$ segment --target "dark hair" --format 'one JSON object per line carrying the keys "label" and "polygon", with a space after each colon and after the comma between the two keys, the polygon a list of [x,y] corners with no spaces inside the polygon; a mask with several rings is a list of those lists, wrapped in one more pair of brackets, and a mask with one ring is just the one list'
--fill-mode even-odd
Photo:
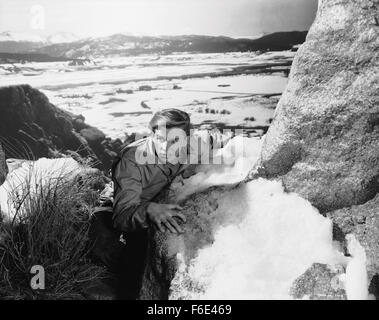
{"label": "dark hair", "polygon": [[188,136],[191,126],[190,119],[189,115],[185,112],[178,109],[172,108],[164,109],[155,113],[153,117],[149,123],[149,128],[154,132],[158,127],[163,126],[168,129],[176,127],[182,127]]}

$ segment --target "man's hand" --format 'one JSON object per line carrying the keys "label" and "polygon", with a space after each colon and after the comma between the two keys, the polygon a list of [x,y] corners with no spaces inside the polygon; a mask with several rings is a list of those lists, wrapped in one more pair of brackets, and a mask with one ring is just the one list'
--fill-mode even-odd
{"label": "man's hand", "polygon": [[165,232],[164,226],[173,233],[182,233],[183,231],[177,222],[174,217],[179,217],[183,222],[187,221],[184,215],[178,212],[183,209],[179,205],[173,204],[162,204],[151,202],[147,208],[147,214],[148,218],[152,221],[161,232]]}

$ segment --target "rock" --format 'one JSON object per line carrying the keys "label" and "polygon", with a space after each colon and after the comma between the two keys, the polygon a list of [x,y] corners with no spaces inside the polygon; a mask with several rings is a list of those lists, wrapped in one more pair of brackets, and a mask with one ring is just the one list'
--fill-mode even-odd
{"label": "rock", "polygon": [[116,93],[121,93],[132,94],[133,92],[134,91],[130,89],[126,89],[118,88],[116,91]]}
{"label": "rock", "polygon": [[280,176],[288,190],[296,192],[308,199],[320,210],[324,212],[365,202],[373,198],[379,189],[379,110],[377,86],[379,78],[377,70],[379,65],[377,49],[379,44],[378,36],[368,36],[375,32],[374,21],[377,10],[373,1],[320,1],[316,19],[309,32],[306,41],[299,49],[293,63],[288,84],[279,103],[272,123],[266,137],[261,156],[261,175],[271,178]]}
{"label": "rock", "polygon": [[140,85],[138,90],[141,91],[151,91],[153,88],[149,85]]}
{"label": "rock", "polygon": [[75,59],[71,61],[68,64],[68,66],[83,66],[91,64],[93,64],[93,62],[89,59]]}
{"label": "rock", "polygon": [[86,128],[88,126],[85,123],[85,117],[82,115],[76,115],[78,116],[74,116],[73,123],[74,128],[76,131],[80,131]]}
{"label": "rock", "polygon": [[151,109],[147,104],[145,101],[141,101],[141,104],[140,104],[142,108],[147,109]]}
{"label": "rock", "polygon": [[375,198],[365,203],[365,204],[348,207],[333,211],[327,213],[327,216],[333,220],[334,224],[334,236],[336,240],[344,242],[344,235],[351,233],[355,235],[360,244],[365,248],[367,259],[367,263],[366,267],[368,272],[368,277],[371,282],[370,294],[379,295],[379,289],[375,284],[379,275],[379,192],[375,197]]}
{"label": "rock", "polygon": [[0,110],[1,114],[0,123],[0,135],[7,144],[3,146],[6,158],[16,158],[33,159],[43,157],[58,157],[73,151],[78,153],[81,157],[92,159],[97,168],[104,170],[110,168],[112,160],[109,154],[109,150],[118,152],[120,150],[112,150],[112,142],[105,139],[105,135],[99,130],[86,124],[83,116],[76,116],[62,110],[51,104],[44,94],[28,85],[19,85],[0,88]]}
{"label": "rock", "polygon": [[106,138],[104,133],[98,129],[93,127],[88,127],[90,128],[85,128],[80,131],[80,135],[85,138],[87,142],[91,145],[95,145],[101,143]]}
{"label": "rock", "polygon": [[324,264],[315,263],[302,275],[294,281],[291,290],[291,295],[296,299],[325,300],[346,300],[346,294],[343,285],[338,277],[342,273],[340,272],[331,270]]}
{"label": "rock", "polygon": [[126,100],[124,99],[117,98],[111,97],[113,98],[110,98],[104,101],[99,102],[99,104],[104,105],[111,104],[109,103],[122,102],[126,102]]}
{"label": "rock", "polygon": [[[164,233],[153,230],[149,230],[149,240],[146,266],[142,286],[140,293],[140,299],[147,300],[168,299],[170,286],[172,280],[178,268],[177,254],[181,253],[187,262],[195,257],[198,250],[212,243],[214,239],[211,231],[215,225],[228,222],[228,217],[213,214],[218,205],[216,199],[229,188],[226,187],[213,187],[204,192],[192,195],[185,203],[185,207],[182,211],[187,220],[182,226],[184,233],[180,235],[175,235],[168,232]],[[160,196],[160,202],[166,202],[167,196],[164,191]]]}
{"label": "rock", "polygon": [[307,199],[324,214],[335,222],[334,237],[343,243],[346,234],[353,233],[365,249],[368,261],[367,265],[370,281],[376,281],[379,270],[379,221],[377,212],[379,205],[378,199],[379,185],[379,136],[378,71],[379,63],[377,49],[379,45],[379,39],[374,24],[378,1],[363,0],[359,1],[324,1],[320,2],[316,19],[309,32],[306,41],[299,49],[293,63],[288,84],[277,107],[274,118],[265,138],[259,162],[258,175],[273,179],[281,179],[289,192],[295,192]]}
{"label": "rock", "polygon": [[3,151],[1,143],[0,144],[0,185],[4,182],[8,172],[7,168],[7,164],[6,163],[4,151]]}

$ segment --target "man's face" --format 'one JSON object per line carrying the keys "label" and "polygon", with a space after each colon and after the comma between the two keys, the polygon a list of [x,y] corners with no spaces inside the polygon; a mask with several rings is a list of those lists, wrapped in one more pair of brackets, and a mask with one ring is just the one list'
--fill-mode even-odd
{"label": "man's face", "polygon": [[178,128],[163,129],[159,128],[154,131],[153,135],[153,139],[156,152],[161,161],[176,164],[180,158],[184,156],[186,152],[187,141],[187,137],[184,130],[178,127]]}

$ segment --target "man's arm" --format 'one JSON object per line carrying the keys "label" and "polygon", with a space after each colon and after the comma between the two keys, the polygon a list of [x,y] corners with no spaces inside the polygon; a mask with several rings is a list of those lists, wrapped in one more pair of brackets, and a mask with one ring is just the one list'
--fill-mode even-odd
{"label": "man's arm", "polygon": [[183,208],[175,204],[160,204],[153,202],[141,200],[142,186],[141,174],[137,165],[129,159],[125,158],[118,163],[113,176],[115,191],[113,209],[113,221],[116,228],[122,231],[132,231],[147,228],[149,219],[160,231],[164,232],[166,228],[174,233],[179,233],[183,231],[174,218],[175,216],[185,222],[185,216],[178,212]]}
{"label": "man's arm", "polygon": [[122,231],[132,231],[140,229],[144,229],[148,227],[146,212],[147,207],[150,202],[141,200],[142,188],[142,181],[140,172],[136,164],[127,158],[122,158],[116,167],[113,178],[114,184],[113,222],[116,228]]}

